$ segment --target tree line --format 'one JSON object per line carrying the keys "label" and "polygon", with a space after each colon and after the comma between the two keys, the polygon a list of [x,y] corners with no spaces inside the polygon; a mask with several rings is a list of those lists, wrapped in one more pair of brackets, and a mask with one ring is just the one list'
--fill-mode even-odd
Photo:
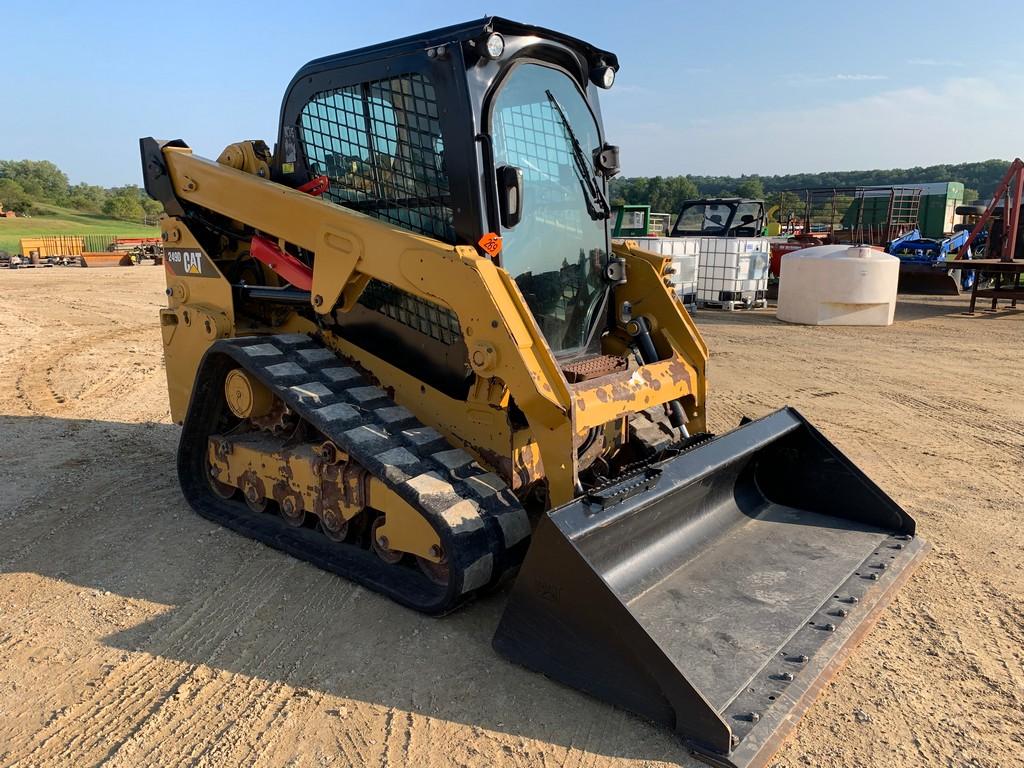
{"label": "tree line", "polygon": [[[614,205],[645,204],[660,212],[676,213],[685,200],[701,197],[742,197],[775,201],[782,191],[812,187],[841,187],[910,184],[940,181],[959,181],[965,185],[965,200],[989,199],[1009,165],[1007,161],[994,159],[980,162],[899,169],[885,169],[763,176],[747,175],[738,177],[693,175],[614,178],[610,184],[610,197]],[[151,199],[136,184],[109,188],[82,183],[71,185],[65,173],[51,161],[0,160],[0,205],[21,215],[39,215],[45,213],[37,204],[50,203],[89,213],[100,213],[119,219],[136,222],[155,221],[163,207]]]}
{"label": "tree line", "polygon": [[681,176],[627,177],[613,179],[610,184],[610,194],[613,204],[644,204],[659,212],[676,213],[685,200],[703,197],[740,197],[766,200],[770,203],[776,202],[783,191],[817,187],[881,186],[949,181],[963,182],[965,189],[965,201],[990,198],[1009,165],[1009,161],[992,159],[980,162],[938,165],[900,169],[879,169],[863,171],[841,171],[764,176],[746,175],[738,177],[685,175]]}
{"label": "tree line", "polygon": [[25,216],[45,215],[46,211],[39,204],[46,203],[74,209],[85,213],[102,214],[122,220],[136,222],[154,222],[163,209],[161,204],[151,199],[136,184],[110,188],[82,183],[71,185],[67,176],[58,166],[49,161],[22,160],[18,161],[0,160],[0,204],[3,208]]}

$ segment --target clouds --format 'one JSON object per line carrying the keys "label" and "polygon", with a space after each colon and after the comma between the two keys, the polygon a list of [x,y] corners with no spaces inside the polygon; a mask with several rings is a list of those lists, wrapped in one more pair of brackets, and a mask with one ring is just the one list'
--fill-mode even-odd
{"label": "clouds", "polygon": [[924,67],[957,68],[964,66],[963,62],[945,59],[941,60],[932,58],[910,58],[905,61],[909,66]]}
{"label": "clouds", "polygon": [[802,107],[783,92],[776,104],[733,109],[713,115],[688,113],[675,120],[669,113],[670,104],[646,107],[640,120],[627,120],[632,110],[605,110],[609,139],[621,145],[623,170],[626,175],[793,173],[843,169],[865,169],[961,162],[995,157],[1011,158],[1024,151],[1014,127],[1024,123],[1024,106],[1018,96],[1024,79],[1007,77],[1001,83],[977,78],[951,78],[933,87],[894,88],[825,105]]}
{"label": "clouds", "polygon": [[838,74],[831,76],[831,80],[842,81],[868,81],[885,80],[889,79],[887,75],[875,74],[861,74]]}
{"label": "clouds", "polygon": [[889,79],[888,75],[881,74],[861,73],[838,73],[834,74],[820,75],[815,76],[803,74],[792,75],[785,79],[789,85],[808,85],[826,83],[851,82],[883,81]]}

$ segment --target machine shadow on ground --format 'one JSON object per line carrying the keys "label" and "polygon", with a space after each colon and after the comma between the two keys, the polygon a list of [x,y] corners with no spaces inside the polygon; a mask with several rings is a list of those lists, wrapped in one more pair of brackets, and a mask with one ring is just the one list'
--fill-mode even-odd
{"label": "machine shadow on ground", "polygon": [[1022,313],[1024,309],[1013,309],[1001,306],[996,313],[983,312],[990,303],[979,301],[974,316],[967,315],[970,299],[969,294],[965,294],[959,297],[950,297],[940,303],[928,297],[915,297],[909,300],[899,300],[896,305],[895,322],[909,322],[944,317],[967,320],[979,318],[994,318],[1012,316]]}
{"label": "machine shadow on ground", "polygon": [[[0,544],[0,573],[26,572],[130,599],[160,604],[147,620],[98,640],[130,654],[146,654],[281,683],[314,696],[319,692],[572,748],[575,729],[566,727],[567,713],[591,732],[586,748],[606,755],[696,765],[674,735],[504,660],[489,645],[505,604],[507,586],[444,618],[428,618],[340,578],[215,525],[191,511],[178,489],[174,456],[179,427],[172,425],[0,416],[0,434],[11,437],[0,449],[0,483],[15,492],[0,505],[0,523],[6,532]],[[37,471],[28,447],[63,435],[62,451],[51,458],[48,480],[36,491],[19,486],[26,472]],[[326,711],[344,703],[323,696]]]}

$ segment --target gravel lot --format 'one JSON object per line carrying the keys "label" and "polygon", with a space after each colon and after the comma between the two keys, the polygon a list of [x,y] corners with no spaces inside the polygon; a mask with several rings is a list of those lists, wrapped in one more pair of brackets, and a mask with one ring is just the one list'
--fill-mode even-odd
{"label": "gravel lot", "polygon": [[[150,266],[108,270],[52,269],[0,273],[0,766],[178,765],[255,766],[543,766],[547,768],[696,765],[670,734],[503,661],[489,647],[505,598],[495,594],[442,621],[424,618],[315,568],[225,531],[191,513],[178,492],[173,461],[178,430],[168,418],[157,311],[163,300],[163,270]],[[964,318],[965,299],[910,298],[897,309],[897,324],[887,329],[798,327],[778,323],[769,312],[699,314],[699,324],[712,350],[709,412],[718,432],[787,403],[799,409],[912,514],[934,550],[776,756],[778,766],[1024,766],[1024,399],[1022,395],[1024,311]]]}

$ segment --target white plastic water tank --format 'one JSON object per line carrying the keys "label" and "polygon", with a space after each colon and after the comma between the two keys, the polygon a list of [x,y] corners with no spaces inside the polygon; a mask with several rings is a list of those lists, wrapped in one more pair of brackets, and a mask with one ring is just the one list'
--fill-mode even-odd
{"label": "white plastic water tank", "polygon": [[776,318],[784,321],[812,325],[891,325],[894,317],[900,262],[898,258],[867,246],[823,245],[786,253],[782,257]]}

